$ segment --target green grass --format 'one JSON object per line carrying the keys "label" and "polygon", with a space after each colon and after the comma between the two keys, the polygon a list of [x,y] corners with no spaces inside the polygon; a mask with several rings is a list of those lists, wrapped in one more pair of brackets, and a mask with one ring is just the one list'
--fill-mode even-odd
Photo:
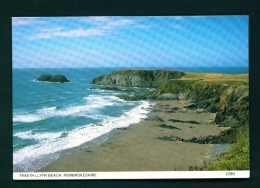
{"label": "green grass", "polygon": [[218,155],[214,157],[214,162],[204,169],[202,170],[249,170],[250,165],[249,158],[250,149],[249,148],[249,127],[250,126],[247,125],[240,127],[237,133],[238,133],[238,139],[236,143],[234,143],[228,151]]}
{"label": "green grass", "polygon": [[[200,108],[205,108],[209,106],[212,108],[214,107],[215,111],[224,105],[225,100],[223,99],[227,98],[230,93],[226,91],[232,91],[239,86],[244,85],[248,86],[248,74],[238,74],[232,75],[228,74],[206,73],[193,73],[185,72],[185,75],[180,78],[176,79],[171,79],[167,81],[157,88],[153,94],[154,97],[160,96],[160,95],[169,93],[174,94],[180,94],[185,97],[185,99],[198,104]],[[218,104],[216,103],[222,99],[222,101]]]}
{"label": "green grass", "polygon": [[177,94],[182,92],[186,92],[190,89],[205,92],[205,90],[210,89],[215,89],[222,92],[229,87],[231,87],[235,88],[241,85],[247,85],[248,87],[248,74],[233,74],[235,75],[228,74],[206,73],[195,73],[185,72],[184,76],[180,77],[182,78],[168,80],[168,81],[163,84],[155,91],[154,96],[166,93],[170,93]]}

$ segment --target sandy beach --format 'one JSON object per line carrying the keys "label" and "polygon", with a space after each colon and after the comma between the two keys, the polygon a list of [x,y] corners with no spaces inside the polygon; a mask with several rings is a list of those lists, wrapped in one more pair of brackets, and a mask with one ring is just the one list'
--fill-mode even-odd
{"label": "sandy beach", "polygon": [[[153,115],[135,125],[129,127],[125,130],[98,146],[89,148],[77,153],[62,157],[39,170],[42,172],[75,172],[126,171],[185,171],[189,170],[189,166],[196,165],[206,156],[210,154],[213,147],[213,144],[198,144],[186,142],[163,141],[156,138],[159,137],[174,135],[186,139],[209,135],[217,135],[221,131],[219,127],[210,123],[215,117],[216,113],[206,113],[201,109],[196,109],[194,110],[185,108],[183,107],[188,105],[188,101],[177,100],[173,100],[169,101],[157,101],[154,109],[146,109],[154,111]],[[172,122],[168,119],[174,119],[184,121],[191,121],[191,120],[199,122],[201,124],[192,124],[180,122]],[[173,126],[180,129],[172,129],[160,127],[163,124]]]}

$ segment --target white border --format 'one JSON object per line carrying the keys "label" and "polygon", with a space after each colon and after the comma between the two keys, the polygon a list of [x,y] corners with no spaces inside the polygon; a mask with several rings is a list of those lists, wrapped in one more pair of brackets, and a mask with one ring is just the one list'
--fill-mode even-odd
{"label": "white border", "polygon": [[50,172],[46,173],[40,172],[13,172],[13,180],[63,180],[84,179],[140,179],[198,179],[196,178],[202,179],[225,178],[250,178],[250,171],[248,170],[234,171],[229,171],[162,171],[128,172]]}

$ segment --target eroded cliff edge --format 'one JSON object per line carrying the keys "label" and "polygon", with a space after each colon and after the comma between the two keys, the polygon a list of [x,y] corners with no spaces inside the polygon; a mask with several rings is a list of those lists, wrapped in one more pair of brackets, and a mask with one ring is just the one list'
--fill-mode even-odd
{"label": "eroded cliff edge", "polygon": [[101,85],[105,85],[124,86],[145,87],[157,87],[164,83],[165,82],[170,79],[176,79],[182,77],[184,74],[184,72],[177,71],[171,70],[153,70],[133,69],[129,69],[125,70],[121,70],[115,71],[110,74],[101,76],[96,78],[92,81],[92,84]]}
{"label": "eroded cliff edge", "polygon": [[180,99],[187,100],[191,103],[190,108],[200,108],[204,109],[209,112],[216,113],[215,123],[219,124],[222,126],[232,127],[239,126],[243,125],[249,121],[249,88],[247,79],[247,75],[223,75],[223,77],[229,77],[226,79],[211,79],[210,81],[202,78],[198,80],[187,80],[183,79],[177,80],[170,80],[166,82],[158,88],[153,94],[154,97],[158,99]]}

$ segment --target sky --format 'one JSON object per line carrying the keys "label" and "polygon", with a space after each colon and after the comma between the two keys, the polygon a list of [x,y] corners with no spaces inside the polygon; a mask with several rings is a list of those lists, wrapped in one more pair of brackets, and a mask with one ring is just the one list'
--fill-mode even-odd
{"label": "sky", "polygon": [[56,68],[79,67],[248,67],[249,62],[248,31],[249,24],[248,16],[142,16],[122,16],[118,17],[12,17],[12,56],[13,68]]}

